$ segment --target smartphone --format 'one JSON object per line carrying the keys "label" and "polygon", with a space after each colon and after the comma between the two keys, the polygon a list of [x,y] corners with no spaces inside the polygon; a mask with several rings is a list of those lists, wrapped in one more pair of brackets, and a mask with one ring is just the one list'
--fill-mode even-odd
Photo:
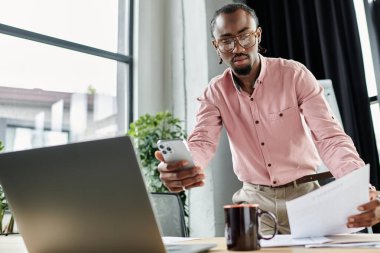
{"label": "smartphone", "polygon": [[172,140],[159,140],[157,143],[158,148],[162,154],[166,162],[177,162],[182,160],[186,160],[190,163],[186,166],[182,168],[185,169],[191,168],[195,166],[189,150],[187,144],[186,140],[176,139]]}

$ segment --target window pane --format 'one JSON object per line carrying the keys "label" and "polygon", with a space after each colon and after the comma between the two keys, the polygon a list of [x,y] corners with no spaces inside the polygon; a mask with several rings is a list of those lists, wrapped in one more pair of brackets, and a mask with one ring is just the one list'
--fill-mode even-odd
{"label": "window pane", "polygon": [[14,87],[32,89],[37,88],[51,91],[72,92],[87,93],[89,87],[95,89],[97,93],[112,95],[116,95],[116,70],[117,65],[116,61],[61,48],[47,45],[10,36],[0,34],[0,85]]}
{"label": "window pane", "polygon": [[356,17],[359,25],[359,33],[364,64],[366,82],[367,86],[368,95],[369,97],[376,96],[377,94],[376,81],[375,77],[374,66],[372,56],[370,42],[370,38],[368,32],[368,27],[364,7],[364,2],[361,0],[354,0],[354,4],[356,13]]}
{"label": "window pane", "polygon": [[[117,88],[117,62],[103,58],[5,35],[0,35],[0,123],[4,125],[0,129],[6,133],[0,133],[7,142],[5,146],[8,150],[61,144],[67,142],[115,136],[118,129],[116,100]],[[24,139],[26,143],[21,143],[22,136],[30,136]],[[11,127],[15,131],[9,131]]]}
{"label": "window pane", "polygon": [[380,155],[380,127],[379,129],[380,123],[380,112],[379,103],[376,103],[371,105],[371,111],[374,128],[375,132],[377,148],[378,148],[378,152]]}
{"label": "window pane", "polygon": [[114,52],[117,52],[118,32],[118,1],[90,0],[67,0],[63,1],[37,0],[30,1],[26,0],[0,0],[0,23],[63,39]]}

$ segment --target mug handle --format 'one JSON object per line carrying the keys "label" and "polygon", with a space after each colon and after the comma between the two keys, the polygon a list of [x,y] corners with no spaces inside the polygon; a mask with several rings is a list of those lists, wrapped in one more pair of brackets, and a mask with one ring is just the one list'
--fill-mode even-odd
{"label": "mug handle", "polygon": [[273,234],[269,237],[265,237],[261,234],[260,230],[260,226],[258,233],[259,239],[269,240],[273,238],[277,233],[277,220],[274,214],[270,212],[259,209],[258,215],[259,219],[259,224],[261,224],[261,217],[262,215],[266,215],[270,217],[274,223],[274,229]]}

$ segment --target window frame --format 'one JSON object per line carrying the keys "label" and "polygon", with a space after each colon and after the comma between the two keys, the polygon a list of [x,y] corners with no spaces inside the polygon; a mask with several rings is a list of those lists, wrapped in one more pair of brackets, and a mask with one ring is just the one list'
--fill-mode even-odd
{"label": "window frame", "polygon": [[[118,53],[113,52],[66,40],[42,34],[0,23],[0,33],[7,35],[40,43],[67,49],[70,50],[107,59],[115,60],[117,63],[117,99],[118,109],[117,120],[119,133],[125,133],[128,127],[127,127],[133,120],[133,40],[134,0],[118,0]],[[128,46],[128,55],[120,53],[119,49],[123,49]],[[126,17],[125,8],[128,3],[129,7],[128,17]],[[128,18],[128,31],[126,25],[126,18]],[[123,67],[126,63],[127,68]]]}

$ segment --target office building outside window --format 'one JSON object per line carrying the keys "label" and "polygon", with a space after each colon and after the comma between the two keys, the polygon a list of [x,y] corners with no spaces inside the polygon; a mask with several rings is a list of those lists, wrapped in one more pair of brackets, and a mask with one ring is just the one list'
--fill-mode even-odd
{"label": "office building outside window", "polygon": [[19,0],[13,1],[0,0],[0,139],[4,144],[7,151],[26,149],[115,136],[125,133],[129,121],[132,117],[132,55],[132,21],[133,0],[105,1],[101,0],[61,1],[38,0],[32,1]]}

